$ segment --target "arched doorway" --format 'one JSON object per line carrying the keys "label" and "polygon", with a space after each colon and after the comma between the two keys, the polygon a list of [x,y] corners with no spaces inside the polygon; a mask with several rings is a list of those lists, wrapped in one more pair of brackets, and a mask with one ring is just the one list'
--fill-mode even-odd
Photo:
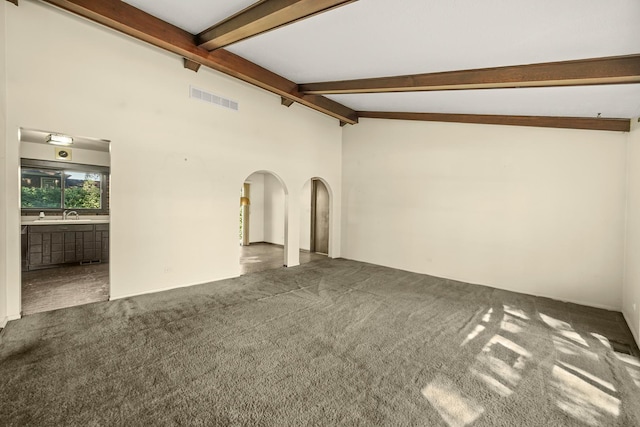
{"label": "arched doorway", "polygon": [[288,192],[282,180],[274,173],[267,171],[257,171],[248,176],[242,184],[240,191],[240,211],[239,220],[240,224],[239,233],[241,274],[245,274],[264,270],[280,268],[287,265],[286,253],[287,237],[287,200]]}
{"label": "arched doorway", "polygon": [[[322,255],[326,256],[330,254],[330,244],[331,198],[330,189],[327,183],[323,179],[315,177],[307,181],[302,190],[301,203],[300,232],[301,264],[307,260],[312,260],[319,259],[316,255]],[[314,255],[303,257],[304,252]]]}

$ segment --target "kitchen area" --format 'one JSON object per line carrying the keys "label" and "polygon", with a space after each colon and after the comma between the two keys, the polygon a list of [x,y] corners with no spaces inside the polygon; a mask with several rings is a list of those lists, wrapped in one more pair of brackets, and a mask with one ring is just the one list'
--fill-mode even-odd
{"label": "kitchen area", "polygon": [[30,129],[20,129],[21,164],[21,227],[22,315],[26,315],[95,302],[109,300],[109,160],[109,141]]}

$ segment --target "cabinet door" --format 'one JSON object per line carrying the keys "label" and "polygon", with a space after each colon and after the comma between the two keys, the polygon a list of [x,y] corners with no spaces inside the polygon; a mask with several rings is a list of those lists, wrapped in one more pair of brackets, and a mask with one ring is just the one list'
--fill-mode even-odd
{"label": "cabinet door", "polygon": [[78,261],[76,254],[76,233],[71,231],[64,232],[63,240],[64,239],[63,247],[64,251],[64,261],[65,263]]}
{"label": "cabinet door", "polygon": [[28,257],[28,226],[21,226],[21,262],[22,266],[21,271],[28,271],[29,262]]}
{"label": "cabinet door", "polygon": [[[95,233],[93,225],[43,225],[41,226],[27,226],[27,248],[26,252],[28,268],[57,264],[78,262],[86,260],[95,260]],[[85,245],[88,249],[85,254]]]}
{"label": "cabinet door", "polygon": [[83,261],[83,257],[84,253],[83,248],[84,248],[83,239],[83,232],[78,231],[74,233],[75,239],[75,253],[76,261],[80,262]]}
{"label": "cabinet door", "polygon": [[50,239],[50,264],[59,264],[64,262],[64,244],[63,246],[64,238],[64,232],[52,232]]}
{"label": "cabinet door", "polygon": [[103,261],[108,261],[109,257],[109,224],[100,224],[96,225],[95,240],[95,251],[96,259]]}
{"label": "cabinet door", "polygon": [[82,233],[83,249],[83,261],[91,261],[96,259],[95,242],[95,233],[92,229],[92,231],[86,231]]}
{"label": "cabinet door", "polygon": [[102,239],[101,243],[102,259],[104,261],[108,261],[109,259],[109,231],[108,230],[102,232]]}
{"label": "cabinet door", "polygon": [[42,263],[43,265],[47,265],[51,264],[51,233],[41,233],[42,237]]}
{"label": "cabinet door", "polygon": [[30,227],[28,234],[28,260],[29,266],[38,266],[42,265],[43,257],[42,258],[43,242],[43,233],[32,230],[33,227]]}

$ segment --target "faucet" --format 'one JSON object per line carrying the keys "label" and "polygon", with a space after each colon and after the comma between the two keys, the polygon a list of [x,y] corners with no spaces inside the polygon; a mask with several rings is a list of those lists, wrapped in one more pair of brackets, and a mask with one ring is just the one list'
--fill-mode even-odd
{"label": "faucet", "polygon": [[75,211],[71,211],[65,210],[63,213],[63,220],[65,220],[67,219],[69,215],[75,215],[75,219],[78,220],[79,218],[79,216],[77,212]]}

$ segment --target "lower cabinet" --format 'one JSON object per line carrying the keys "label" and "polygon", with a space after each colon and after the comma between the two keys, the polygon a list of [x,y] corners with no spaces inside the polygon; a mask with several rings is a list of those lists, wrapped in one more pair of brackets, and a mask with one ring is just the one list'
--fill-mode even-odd
{"label": "lower cabinet", "polygon": [[95,257],[103,261],[109,261],[109,224],[95,224]]}
{"label": "lower cabinet", "polygon": [[27,236],[26,263],[27,269],[35,269],[58,264],[100,262],[108,261],[109,249],[109,224],[82,224],[80,225],[48,225],[28,226],[26,232]]}

